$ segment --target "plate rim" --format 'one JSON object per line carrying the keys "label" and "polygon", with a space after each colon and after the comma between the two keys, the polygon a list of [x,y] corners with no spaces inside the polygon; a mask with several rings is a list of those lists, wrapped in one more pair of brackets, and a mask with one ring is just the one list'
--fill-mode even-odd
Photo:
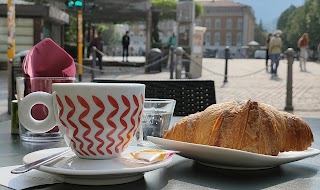
{"label": "plate rim", "polygon": [[[45,165],[43,165],[36,169],[40,171],[57,175],[80,176],[100,176],[113,175],[130,174],[134,174],[143,173],[165,167],[171,164],[172,162],[172,157],[162,161],[148,165],[143,165],[140,167],[134,168],[130,168],[123,170],[116,169],[110,170],[106,169],[104,170],[79,170],[57,167],[52,167]],[[62,151],[69,148],[70,147],[60,147],[58,148],[54,148],[44,149],[32,152],[25,155],[22,160],[23,164],[27,164],[26,157],[31,156],[34,154],[42,153],[43,154],[46,152],[54,150],[58,151]],[[130,147],[134,147],[136,146],[132,146]],[[136,148],[140,148],[142,147],[138,147]]]}
{"label": "plate rim", "polygon": [[225,165],[214,162],[214,160],[211,162],[207,162],[196,158],[192,158],[192,156],[186,156],[182,153],[176,153],[182,156],[187,158],[192,159],[199,163],[208,163],[205,165],[215,165],[216,167],[221,166],[221,168],[226,168],[229,166],[230,169],[234,169],[238,168],[243,170],[243,168],[247,168],[249,170],[257,170],[263,168],[269,168],[288,163],[300,160],[311,157],[313,157],[320,154],[320,150],[312,147],[310,147],[306,150],[305,151],[312,151],[311,153],[302,155],[300,156],[291,156],[281,157],[281,154],[292,154],[304,152],[304,151],[292,151],[279,153],[279,155],[275,156],[259,154],[245,151],[227,148],[214,146],[205,145],[185,142],[161,138],[157,137],[149,136],[146,138],[151,142],[161,147],[167,148],[172,150],[181,151],[181,150],[175,148],[171,146],[169,147],[168,147],[167,143],[174,143],[174,145],[172,146],[178,145],[183,145],[186,147],[190,147],[190,146],[208,150],[217,151],[221,151],[253,157],[253,160],[261,158],[261,159],[265,159],[269,162],[278,162],[271,165],[266,165],[262,167],[252,166],[251,167],[247,166],[239,165],[240,166],[232,165],[228,165],[228,163]]}

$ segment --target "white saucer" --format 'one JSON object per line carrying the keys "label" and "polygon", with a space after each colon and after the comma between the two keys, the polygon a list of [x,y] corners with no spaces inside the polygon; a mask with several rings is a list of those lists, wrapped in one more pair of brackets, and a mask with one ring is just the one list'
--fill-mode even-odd
{"label": "white saucer", "polygon": [[[108,160],[90,160],[82,159],[78,158],[75,154],[71,152],[59,160],[40,167],[37,169],[41,171],[55,175],[53,176],[60,181],[73,184],[88,185],[109,185],[126,183],[134,181],[139,179],[143,177],[144,173],[150,171],[167,166],[172,162],[172,158],[156,163],[148,165],[142,164],[132,163],[119,158]],[[42,158],[47,156],[67,149],[67,146],[62,148],[55,148],[42,150],[34,152],[28,154],[23,157],[23,163],[26,164]],[[144,147],[129,146],[124,153],[126,153],[142,149],[144,149]]]}
{"label": "white saucer", "polygon": [[254,170],[265,169],[274,167],[291,162],[296,161],[310,157],[320,154],[320,150],[312,148],[308,148],[307,150],[303,151],[298,151],[282,152],[276,156],[272,156],[254,153],[238,150],[213,146],[204,145],[184,142],[160,138],[156,137],[148,136],[147,139],[151,142],[157,145],[162,148],[167,149],[179,151],[179,155],[192,159],[199,163],[207,166],[225,169],[240,170]]}

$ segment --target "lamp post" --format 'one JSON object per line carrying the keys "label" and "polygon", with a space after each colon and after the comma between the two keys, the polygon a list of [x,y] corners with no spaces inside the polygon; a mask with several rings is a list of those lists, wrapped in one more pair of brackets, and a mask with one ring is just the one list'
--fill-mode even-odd
{"label": "lamp post", "polygon": [[7,42],[8,48],[7,52],[8,58],[10,61],[15,55],[15,1],[13,0],[8,0],[7,3],[7,15],[8,33],[8,37]]}
{"label": "lamp post", "polygon": [[78,66],[79,81],[82,81],[82,76],[83,70],[82,66],[83,62],[82,56],[83,58],[83,29],[82,20],[83,22],[82,18],[83,18],[82,14],[82,10],[81,7],[78,11],[78,60],[79,68]]}

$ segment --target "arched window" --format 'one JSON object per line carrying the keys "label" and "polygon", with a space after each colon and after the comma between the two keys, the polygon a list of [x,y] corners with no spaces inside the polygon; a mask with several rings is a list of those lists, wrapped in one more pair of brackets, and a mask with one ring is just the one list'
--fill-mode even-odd
{"label": "arched window", "polygon": [[214,37],[214,44],[215,46],[219,46],[220,44],[220,33],[219,32],[215,32]]}
{"label": "arched window", "polygon": [[230,19],[227,19],[227,29],[232,29],[233,25],[232,27],[233,24],[232,19],[228,18]]}

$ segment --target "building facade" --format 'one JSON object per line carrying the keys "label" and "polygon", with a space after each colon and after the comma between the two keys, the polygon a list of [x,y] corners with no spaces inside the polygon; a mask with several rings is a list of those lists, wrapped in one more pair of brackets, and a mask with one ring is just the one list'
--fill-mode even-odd
{"label": "building facade", "polygon": [[[33,46],[40,41],[45,38],[50,38],[63,48],[64,44],[64,25],[69,24],[69,14],[56,7],[52,6],[44,5],[35,5],[31,3],[27,4],[15,4],[15,12],[16,16],[15,21],[15,51],[17,55],[20,51],[29,50]],[[6,1],[0,0],[0,69],[6,69],[8,60],[7,55],[7,41],[8,37],[7,18],[7,6]]]}
{"label": "building facade", "polygon": [[[207,28],[204,39],[205,47],[205,51],[215,52],[215,57],[224,57],[224,49],[229,45],[231,56],[235,58],[245,57],[246,49],[243,47],[248,45],[248,43],[254,40],[254,36],[255,18],[253,10],[250,6],[238,3],[228,0],[222,0],[220,1],[199,1],[203,8],[203,14],[195,20],[195,25],[205,27]],[[130,25],[129,28],[131,41],[130,46],[130,55],[141,55],[145,52],[146,34],[146,29],[145,22],[141,22]],[[167,43],[170,37],[173,33],[177,34],[177,23],[172,20],[168,20],[164,21],[160,21],[158,26],[160,31],[159,35],[161,43]]]}
{"label": "building facade", "polygon": [[[130,37],[130,55],[143,55],[145,51],[146,45],[146,27],[145,22],[141,22],[130,25],[129,29]],[[171,20],[166,20],[164,21],[160,21],[158,25],[159,29],[159,37],[161,42],[163,43],[167,43],[174,32],[176,35],[177,28],[177,24],[175,21]]]}
{"label": "building facade", "polygon": [[245,50],[242,46],[246,46],[250,41],[254,40],[254,34],[255,18],[253,10],[250,6],[225,0],[226,1],[200,1],[203,8],[203,13],[201,17],[196,20],[196,26],[202,26],[207,28],[205,35],[205,49],[208,51],[214,52],[216,57],[224,57],[224,51],[227,45],[229,46],[231,55],[233,57],[244,57]]}

